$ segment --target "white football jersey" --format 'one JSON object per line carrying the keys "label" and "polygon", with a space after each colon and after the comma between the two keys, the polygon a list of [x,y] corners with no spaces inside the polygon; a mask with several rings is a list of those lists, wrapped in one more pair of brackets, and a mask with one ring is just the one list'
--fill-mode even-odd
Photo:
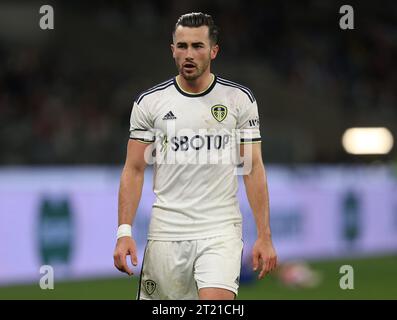
{"label": "white football jersey", "polygon": [[172,241],[202,239],[220,235],[241,234],[242,217],[236,195],[238,186],[237,172],[239,143],[260,143],[259,119],[256,101],[249,89],[233,82],[214,76],[212,83],[205,91],[195,94],[184,92],[175,78],[166,81],[142,93],[134,102],[130,120],[130,138],[152,144],[153,147],[146,160],[154,166],[153,188],[156,198],[153,207],[148,236],[149,240],[167,240]]}

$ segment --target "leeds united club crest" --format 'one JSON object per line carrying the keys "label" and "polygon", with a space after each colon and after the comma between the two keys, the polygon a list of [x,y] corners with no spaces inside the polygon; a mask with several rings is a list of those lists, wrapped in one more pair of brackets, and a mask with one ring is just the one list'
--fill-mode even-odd
{"label": "leeds united club crest", "polygon": [[155,292],[156,287],[156,283],[152,280],[146,280],[144,283],[145,290],[146,290],[149,295],[153,294],[154,290]]}
{"label": "leeds united club crest", "polygon": [[211,112],[213,116],[218,122],[222,122],[226,117],[228,112],[227,107],[223,105],[215,105],[211,108]]}

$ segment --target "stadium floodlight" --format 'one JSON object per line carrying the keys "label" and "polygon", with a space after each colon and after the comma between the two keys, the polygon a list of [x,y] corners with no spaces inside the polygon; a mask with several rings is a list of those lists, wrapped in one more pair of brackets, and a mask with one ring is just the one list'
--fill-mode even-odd
{"label": "stadium floodlight", "polygon": [[354,128],[350,128],[345,131],[342,138],[342,143],[344,148],[348,153],[358,155],[373,155],[388,154],[391,150],[393,146],[393,137],[391,133],[387,128],[381,127],[358,127]]}

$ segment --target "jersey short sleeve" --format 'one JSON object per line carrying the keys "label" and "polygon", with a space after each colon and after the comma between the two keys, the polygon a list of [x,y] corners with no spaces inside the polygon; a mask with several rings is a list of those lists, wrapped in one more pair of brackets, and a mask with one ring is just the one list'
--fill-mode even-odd
{"label": "jersey short sleeve", "polygon": [[141,102],[139,105],[135,100],[134,102],[130,119],[130,139],[134,139],[146,143],[151,143],[155,141],[155,135],[153,127],[153,121],[151,118],[148,108]]}
{"label": "jersey short sleeve", "polygon": [[239,135],[241,144],[248,143],[257,143],[261,141],[260,130],[259,126],[260,124],[259,120],[258,109],[256,100],[244,99],[241,104],[237,122],[237,128]]}

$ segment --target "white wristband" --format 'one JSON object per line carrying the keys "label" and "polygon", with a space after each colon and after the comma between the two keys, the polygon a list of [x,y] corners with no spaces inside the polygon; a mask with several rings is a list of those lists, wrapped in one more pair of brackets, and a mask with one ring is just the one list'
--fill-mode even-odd
{"label": "white wristband", "polygon": [[122,237],[127,237],[125,236],[132,237],[132,230],[131,225],[127,224],[122,224],[118,227],[117,234],[117,240]]}

